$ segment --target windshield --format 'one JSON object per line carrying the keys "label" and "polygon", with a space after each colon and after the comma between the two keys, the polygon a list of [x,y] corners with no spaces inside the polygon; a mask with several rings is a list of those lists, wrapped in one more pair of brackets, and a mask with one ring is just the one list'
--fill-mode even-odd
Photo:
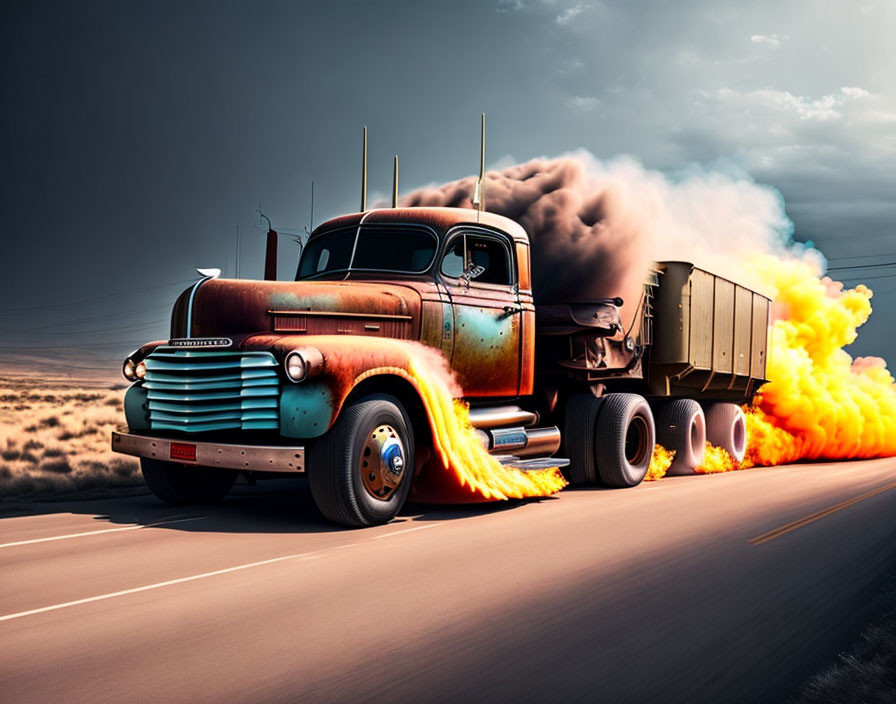
{"label": "windshield", "polygon": [[315,238],[305,247],[300,262],[296,279],[329,278],[346,274],[350,271],[387,271],[400,273],[417,274],[427,271],[435,255],[438,240],[430,230],[413,227],[392,227],[366,226],[335,231]]}

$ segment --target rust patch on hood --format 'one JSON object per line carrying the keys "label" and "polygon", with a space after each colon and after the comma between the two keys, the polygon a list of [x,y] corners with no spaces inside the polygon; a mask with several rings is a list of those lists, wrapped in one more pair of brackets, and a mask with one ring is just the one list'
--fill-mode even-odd
{"label": "rust patch on hood", "polygon": [[[173,336],[197,337],[265,333],[279,331],[293,333],[372,334],[394,337],[415,338],[419,336],[421,296],[413,287],[380,282],[287,282],[214,279],[207,281],[196,290],[193,303],[191,331],[172,331]],[[308,320],[315,320],[309,330]]]}

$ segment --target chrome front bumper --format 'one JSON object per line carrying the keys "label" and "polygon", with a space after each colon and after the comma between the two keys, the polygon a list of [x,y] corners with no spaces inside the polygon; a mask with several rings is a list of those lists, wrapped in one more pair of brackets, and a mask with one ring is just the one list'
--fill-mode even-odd
{"label": "chrome front bumper", "polygon": [[121,430],[112,432],[111,443],[113,451],[134,456],[177,462],[182,464],[233,469],[250,471],[296,473],[305,471],[305,448],[300,446],[264,446],[229,444],[164,438],[140,435]]}

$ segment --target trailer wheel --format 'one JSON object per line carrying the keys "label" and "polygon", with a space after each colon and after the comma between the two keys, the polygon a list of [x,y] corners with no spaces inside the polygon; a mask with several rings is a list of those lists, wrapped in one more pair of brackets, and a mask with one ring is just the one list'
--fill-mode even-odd
{"label": "trailer wheel", "polygon": [[352,527],[361,527],[387,523],[392,520],[404,504],[410,489],[414,464],[414,445],[410,422],[399,401],[388,395],[367,396],[343,409],[333,428],[308,448],[308,479],[312,495],[319,510],[328,520]]}
{"label": "trailer wheel", "polygon": [[656,442],[667,449],[675,451],[675,456],[666,474],[673,475],[682,475],[693,474],[696,467],[702,464],[705,455],[706,431],[706,419],[699,403],[690,399],[681,399],[662,404],[656,419]]}
{"label": "trailer wheel", "polygon": [[722,448],[737,462],[741,462],[745,455],[747,439],[745,416],[740,407],[731,403],[717,403],[709,406],[705,411],[706,415],[707,439],[712,445]]}
{"label": "trailer wheel", "polygon": [[563,436],[565,452],[570,460],[570,464],[565,470],[569,482],[574,485],[594,484],[597,480],[597,473],[595,461],[595,432],[597,419],[603,400],[588,394],[573,394],[566,403]]}
{"label": "trailer wheel", "polygon": [[624,488],[635,486],[642,481],[649,467],[655,444],[655,430],[652,412],[646,400],[637,394],[618,393],[606,395],[597,420],[595,443],[597,468],[601,481],[607,486]]}
{"label": "trailer wheel", "polygon": [[233,470],[182,464],[150,458],[140,458],[141,469],[146,485],[157,498],[170,504],[217,504],[228,494],[234,483],[237,475]]}

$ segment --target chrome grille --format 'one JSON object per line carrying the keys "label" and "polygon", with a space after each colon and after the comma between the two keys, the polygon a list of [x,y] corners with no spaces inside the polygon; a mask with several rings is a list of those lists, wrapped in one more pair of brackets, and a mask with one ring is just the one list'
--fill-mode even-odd
{"label": "chrome grille", "polygon": [[144,386],[147,390],[149,416],[151,428],[195,432],[230,429],[275,430],[279,428],[279,380],[276,360],[272,354],[265,352],[239,352],[186,349],[164,346],[156,349],[145,359],[146,371]]}

